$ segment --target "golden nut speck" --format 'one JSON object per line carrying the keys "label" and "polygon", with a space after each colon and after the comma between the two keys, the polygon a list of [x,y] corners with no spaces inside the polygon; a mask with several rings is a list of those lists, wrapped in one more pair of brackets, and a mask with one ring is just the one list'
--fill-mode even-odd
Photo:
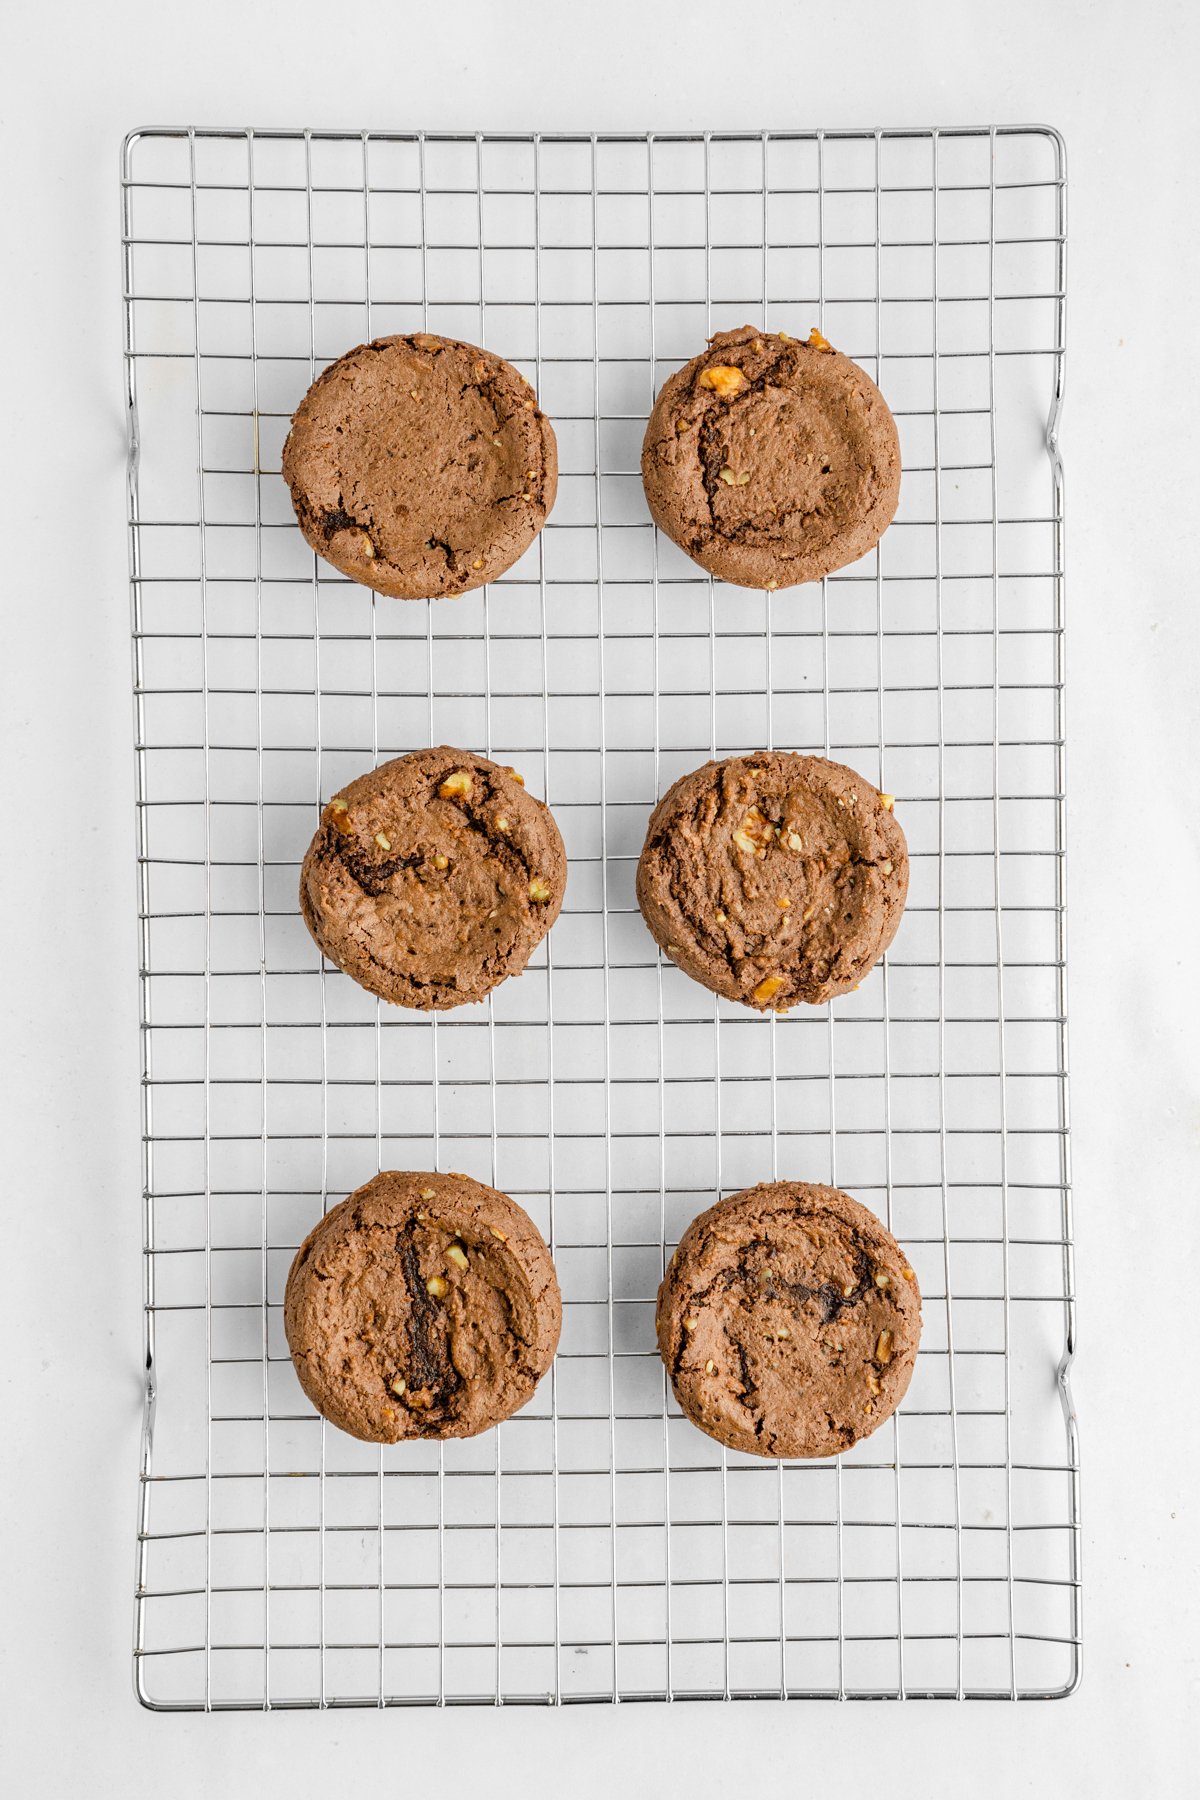
{"label": "golden nut speck", "polygon": [[715,392],[722,398],[731,399],[749,385],[747,378],[741,370],[729,365],[715,365],[702,372],[699,378],[699,385]]}

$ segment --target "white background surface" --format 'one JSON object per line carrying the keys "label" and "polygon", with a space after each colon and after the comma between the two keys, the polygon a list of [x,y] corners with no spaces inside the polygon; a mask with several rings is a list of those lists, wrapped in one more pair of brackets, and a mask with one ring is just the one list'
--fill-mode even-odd
{"label": "white background surface", "polygon": [[[986,9],[958,0],[740,7],[732,0],[382,4],[80,1],[10,10],[3,129],[4,395],[3,832],[5,1281],[5,1478],[0,1770],[23,1796],[484,1791],[490,1794],[784,1794],[840,1782],[905,1794],[1173,1796],[1193,1790],[1192,1728],[1199,1698],[1196,1405],[1200,1368],[1200,1235],[1197,1231],[1200,807],[1194,335],[1200,264],[1195,170],[1188,131],[1200,61],[1200,12],[1190,3],[1010,0]],[[1085,1516],[1085,1678],[1079,1695],[1058,1705],[758,1705],[163,1718],[136,1709],[129,1672],[141,1337],[134,842],[120,360],[118,147],[134,124],[617,129],[1015,123],[1056,124],[1069,145],[1071,247],[1066,418],[1073,1086]]]}

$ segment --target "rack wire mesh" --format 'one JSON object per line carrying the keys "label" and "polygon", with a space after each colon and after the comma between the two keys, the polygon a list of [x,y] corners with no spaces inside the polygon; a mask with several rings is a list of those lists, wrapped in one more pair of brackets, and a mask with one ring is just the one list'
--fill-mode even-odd
{"label": "rack wire mesh", "polygon": [[[753,1696],[1050,1696],[1074,1687],[1080,1659],[1078,1454],[1068,1377],[1074,1338],[1064,995],[1063,510],[1056,437],[1064,357],[1065,181],[1062,142],[1047,128],[617,136],[152,129],[130,135],[122,170],[144,1080],[146,1410],[136,1567],[135,1686],[145,1704],[170,1709]],[[520,1197],[552,1241],[566,1315],[557,1364],[526,1411],[478,1440],[377,1449],[327,1428],[296,1385],[280,1327],[281,1290],[294,1248],[320,1213],[382,1167],[459,1167]],[[723,1451],[678,1415],[654,1347],[654,1290],[681,1229],[715,1195],[775,1175],[838,1182],[886,1217],[919,1271],[927,1318],[917,1374],[897,1417],[839,1460],[773,1464]],[[554,516],[521,562],[487,592],[440,604],[375,601],[306,550],[277,470],[289,415],[318,369],[362,338],[425,327],[487,344],[527,372],[555,423],[563,472]],[[913,856],[909,910],[885,967],[836,1004],[766,1019],[716,1000],[659,959],[633,901],[633,871],[649,808],[671,779],[705,758],[769,745],[834,754],[894,793]],[[566,909],[523,978],[448,1016],[425,1018],[380,1004],[321,961],[296,912],[296,874],[323,796],[376,760],[443,739],[514,762],[555,809],[571,858]],[[766,596],[714,583],[653,531],[640,489],[639,440],[657,385],[713,331],[749,321],[804,334],[814,324],[876,377],[898,418],[905,470],[899,514],[876,554],[820,584]]]}

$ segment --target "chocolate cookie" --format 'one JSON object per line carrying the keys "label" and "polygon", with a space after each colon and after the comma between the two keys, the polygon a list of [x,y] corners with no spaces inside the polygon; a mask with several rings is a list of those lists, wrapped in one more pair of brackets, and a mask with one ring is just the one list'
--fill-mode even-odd
{"label": "chocolate cookie", "polygon": [[399,757],[354,780],[329,801],[303,862],[299,902],[306,924],[323,953],[364,988],[397,1005],[437,1011],[479,1000],[507,976],[519,973],[559,913],[567,878],[563,843],[549,808],[526,793],[521,776],[482,757],[444,746]]}
{"label": "chocolate cookie", "polygon": [[527,1403],[553,1358],[562,1324],[560,1294],[551,1255],[532,1220],[513,1200],[463,1174],[382,1173],[324,1216],[298,1250],[288,1277],[283,1308],[286,1337],[300,1384],[317,1410],[351,1436],[375,1442],[472,1436],[498,1423]]}
{"label": "chocolate cookie", "polygon": [[720,995],[762,1010],[785,1011],[799,1001],[818,1004],[856,988],[896,935],[907,892],[908,862],[904,833],[893,815],[893,801],[848,767],[820,758],[778,750],[706,764],[673,784],[652,814],[637,873],[637,896],[645,921],[658,944],[685,973]]}
{"label": "chocolate cookie", "polygon": [[921,1331],[920,1293],[915,1275],[893,1237],[874,1214],[846,1194],[832,1187],[780,1181],[757,1186],[724,1200],[696,1218],[684,1233],[658,1293],[658,1345],[682,1410],[699,1428],[730,1448],[771,1457],[821,1457],[843,1451],[878,1428],[899,1404],[910,1382]]}
{"label": "chocolate cookie", "polygon": [[642,471],[649,508],[656,524],[702,567],[728,582],[771,590],[818,579],[866,555],[876,544],[897,511],[901,469],[899,443],[893,416],[873,380],[814,330],[807,343],[747,326],[712,337],[709,347],[665,382],[651,415],[643,444]]}
{"label": "chocolate cookie", "polygon": [[496,578],[514,563],[541,529],[554,502],[557,478],[556,439],[531,387],[508,362],[474,345],[423,333],[374,340],[347,353],[320,374],[295,412],[281,466],[303,534],[315,551],[349,577],[383,594],[409,599],[461,594]]}

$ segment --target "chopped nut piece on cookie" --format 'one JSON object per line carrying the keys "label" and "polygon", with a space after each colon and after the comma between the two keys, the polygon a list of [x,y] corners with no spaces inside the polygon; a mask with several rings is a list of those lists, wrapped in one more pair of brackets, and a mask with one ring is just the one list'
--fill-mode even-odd
{"label": "chopped nut piece on cookie", "polygon": [[765,857],[767,850],[778,835],[778,828],[765,819],[757,807],[752,807],[745,815],[740,826],[733,834],[734,841],[741,849],[761,860]]}
{"label": "chopped nut piece on cookie", "polygon": [[699,385],[711,389],[722,398],[729,399],[733,398],[749,385],[748,379],[739,368],[729,365],[714,365],[704,370],[699,377]]}

